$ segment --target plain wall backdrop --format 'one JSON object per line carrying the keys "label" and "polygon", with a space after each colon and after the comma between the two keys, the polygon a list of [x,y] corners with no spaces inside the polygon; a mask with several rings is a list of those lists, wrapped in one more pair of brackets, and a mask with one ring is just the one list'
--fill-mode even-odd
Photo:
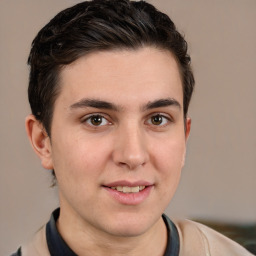
{"label": "plain wall backdrop", "polygon": [[[256,221],[256,172],[255,168],[256,152],[256,99],[256,0],[153,0],[149,2],[154,4],[161,10],[169,14],[181,32],[185,34],[188,42],[196,81],[196,87],[189,112],[192,119],[192,129],[188,144],[186,165],[183,171],[180,185],[176,194],[167,210],[167,214],[180,217],[198,218],[230,222],[248,223]],[[24,125],[25,116],[30,113],[27,97],[28,69],[26,63],[31,43],[39,29],[61,10],[78,2],[74,0],[0,0],[0,138],[0,161],[1,165],[0,178],[0,255],[7,255],[13,251],[47,221],[52,210],[58,206],[57,190],[50,188],[51,178],[49,171],[43,170],[38,159],[33,152],[26,137]]]}

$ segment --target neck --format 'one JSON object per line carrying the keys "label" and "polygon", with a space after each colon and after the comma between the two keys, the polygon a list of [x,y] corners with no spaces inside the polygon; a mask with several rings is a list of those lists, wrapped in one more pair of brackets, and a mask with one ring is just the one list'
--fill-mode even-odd
{"label": "neck", "polygon": [[159,256],[164,254],[167,243],[167,232],[165,224],[162,218],[160,217],[155,224],[142,234],[135,236],[119,236],[110,234],[102,231],[94,227],[88,223],[81,222],[78,218],[70,218],[71,214],[66,215],[62,210],[57,223],[57,227],[63,239],[68,245],[77,255],[84,256],[91,255],[96,256],[100,255],[113,256],[119,256],[123,255],[128,256],[133,256],[146,255]]}

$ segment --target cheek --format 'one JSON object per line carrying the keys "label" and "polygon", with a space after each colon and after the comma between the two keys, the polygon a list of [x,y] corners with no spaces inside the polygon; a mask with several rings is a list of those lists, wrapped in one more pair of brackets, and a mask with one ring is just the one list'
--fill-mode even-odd
{"label": "cheek", "polygon": [[160,171],[166,174],[166,175],[180,171],[183,165],[183,163],[185,152],[185,141],[183,140],[169,140],[167,139],[163,144],[158,147],[155,147],[152,152],[155,164],[157,165],[157,169],[162,170]]}
{"label": "cheek", "polygon": [[165,143],[163,147],[156,148],[154,154],[155,156],[154,161],[155,167],[158,171],[159,177],[159,184],[161,184],[163,196],[172,197],[179,183],[181,172],[183,166],[183,162],[185,151],[185,142],[179,141],[172,141],[168,143]]}
{"label": "cheek", "polygon": [[77,205],[83,204],[85,200],[89,202],[93,197],[97,188],[100,166],[100,162],[95,159],[95,153],[98,150],[89,150],[89,147],[77,142],[69,144],[65,143],[65,146],[60,144],[54,148],[54,153],[53,157],[54,161],[54,166],[59,189],[60,196],[60,200],[69,202],[72,206],[73,202]]}
{"label": "cheek", "polygon": [[103,167],[109,156],[109,143],[96,143],[93,139],[89,138],[82,138],[80,137],[76,138],[72,137],[70,138],[66,136],[64,139],[60,137],[55,140],[59,142],[53,145],[53,163],[57,176],[59,176],[59,179],[65,179],[67,183],[73,180],[77,182],[80,180],[91,180],[95,178],[103,169]]}

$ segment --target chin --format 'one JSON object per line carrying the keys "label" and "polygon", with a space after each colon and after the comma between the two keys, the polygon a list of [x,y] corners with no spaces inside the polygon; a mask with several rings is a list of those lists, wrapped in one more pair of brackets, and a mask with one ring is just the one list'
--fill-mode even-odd
{"label": "chin", "polygon": [[109,230],[109,234],[110,233],[115,236],[120,237],[136,237],[141,235],[145,233],[145,232],[149,229],[141,226],[128,225],[130,226],[125,225],[125,226],[120,227],[120,226]]}
{"label": "chin", "polygon": [[113,219],[112,222],[113,220],[111,227],[109,224],[108,230],[114,235],[122,237],[134,237],[139,236],[143,234],[151,228],[159,218],[160,217],[148,216],[142,215],[138,213],[134,213],[132,214],[123,214],[123,216],[119,216]]}

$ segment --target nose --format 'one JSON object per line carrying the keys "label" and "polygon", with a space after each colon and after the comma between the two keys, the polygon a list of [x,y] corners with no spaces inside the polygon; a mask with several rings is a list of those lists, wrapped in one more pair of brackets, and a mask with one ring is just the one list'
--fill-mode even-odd
{"label": "nose", "polygon": [[113,155],[113,160],[117,165],[130,170],[134,170],[141,166],[143,166],[149,161],[149,156],[147,148],[147,144],[145,136],[139,128],[134,126],[126,127],[125,129],[121,129],[116,138],[114,150]]}

